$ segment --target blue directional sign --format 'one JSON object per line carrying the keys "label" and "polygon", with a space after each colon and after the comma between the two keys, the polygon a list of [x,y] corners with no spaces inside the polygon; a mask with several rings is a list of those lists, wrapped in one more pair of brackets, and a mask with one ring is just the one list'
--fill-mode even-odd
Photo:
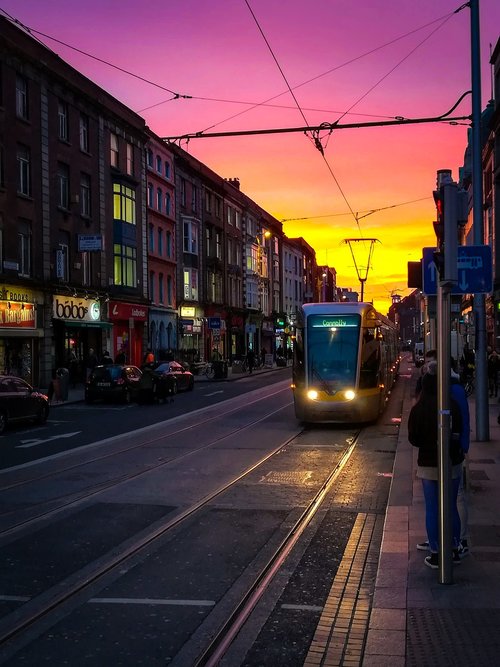
{"label": "blue directional sign", "polygon": [[[492,291],[493,284],[492,269],[492,256],[491,247],[487,245],[479,245],[475,246],[458,246],[457,257],[458,281],[452,288],[452,294],[477,293],[488,293]],[[436,248],[423,248],[422,275],[422,292],[426,295],[436,295],[439,278],[437,266],[435,262],[434,255]]]}

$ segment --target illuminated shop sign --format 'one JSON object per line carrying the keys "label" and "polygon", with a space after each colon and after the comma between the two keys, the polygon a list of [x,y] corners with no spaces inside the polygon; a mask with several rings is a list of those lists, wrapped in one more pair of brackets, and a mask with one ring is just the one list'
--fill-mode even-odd
{"label": "illuminated shop sign", "polygon": [[70,297],[59,295],[54,295],[53,300],[53,317],[57,319],[78,321],[85,322],[96,322],[100,321],[100,305],[98,301],[90,299],[81,299],[77,297]]}
{"label": "illuminated shop sign", "polygon": [[7,285],[0,283],[0,300],[20,302],[34,303],[35,299],[32,291],[24,287]]}
{"label": "illuminated shop sign", "polygon": [[110,320],[123,320],[146,321],[148,316],[148,308],[145,306],[113,301],[108,302],[108,315]]}
{"label": "illuminated shop sign", "polygon": [[36,314],[35,305],[31,303],[8,301],[0,300],[0,327],[4,328],[19,329],[17,328],[28,329],[32,329],[36,328]]}

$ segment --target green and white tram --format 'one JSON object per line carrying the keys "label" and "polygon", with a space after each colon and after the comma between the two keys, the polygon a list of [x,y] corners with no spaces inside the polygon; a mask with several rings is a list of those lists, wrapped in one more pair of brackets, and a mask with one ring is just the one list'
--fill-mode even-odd
{"label": "green and white tram", "polygon": [[320,422],[345,423],[368,422],[376,420],[385,407],[399,370],[399,354],[397,330],[395,324],[375,310],[371,303],[343,302],[339,303],[312,303],[304,304],[297,315],[293,359],[293,380],[292,384],[296,417],[303,422]]}

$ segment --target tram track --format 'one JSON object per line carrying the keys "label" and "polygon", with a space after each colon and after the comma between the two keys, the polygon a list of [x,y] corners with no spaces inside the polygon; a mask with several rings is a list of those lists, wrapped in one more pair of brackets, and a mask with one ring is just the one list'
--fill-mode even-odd
{"label": "tram track", "polygon": [[[146,551],[154,550],[155,546],[171,531],[205,508],[217,498],[236,485],[291,444],[297,436],[294,435],[281,443],[252,465],[178,514],[161,522],[152,529],[143,531],[140,537],[129,540],[125,546],[110,553],[67,578],[34,598],[27,601],[13,613],[0,621],[0,660],[9,655],[13,649],[11,645],[21,638],[26,631],[36,635],[36,626],[50,626],[50,618],[54,619],[71,610],[78,599],[92,596],[92,592],[109,576],[117,576],[127,569],[127,563],[147,555]],[[354,436],[338,462],[281,543],[217,636],[200,659],[199,664],[214,664],[213,657],[224,651],[234,634],[248,615],[318,509],[336,478],[354,450],[360,432]]]}
{"label": "tram track", "polygon": [[[35,506],[37,510],[37,514],[16,523],[4,529],[0,529],[0,539],[4,539],[24,529],[30,529],[41,521],[45,521],[68,509],[76,507],[114,488],[145,476],[155,471],[173,466],[185,459],[194,456],[219,444],[227,438],[233,438],[248,429],[264,421],[274,414],[286,408],[285,405],[245,424],[208,441],[204,444],[172,457],[166,461],[162,461],[148,465],[133,473],[123,474],[107,480],[89,489],[53,496],[42,505],[37,503],[27,508],[23,508],[23,512],[28,512]],[[81,470],[95,463],[110,460],[115,461],[117,456],[142,449],[180,435],[195,428],[203,427],[207,428],[210,423],[237,412],[241,408],[237,407],[196,423],[183,427],[172,432],[155,437],[131,446],[119,449],[39,476],[17,481],[0,489],[0,494],[11,490],[49,480],[53,480],[77,469]],[[0,512],[0,521],[20,514],[19,509]],[[249,405],[269,398],[270,394],[264,399],[259,399],[246,403]],[[55,507],[48,507],[59,501],[65,501]]]}

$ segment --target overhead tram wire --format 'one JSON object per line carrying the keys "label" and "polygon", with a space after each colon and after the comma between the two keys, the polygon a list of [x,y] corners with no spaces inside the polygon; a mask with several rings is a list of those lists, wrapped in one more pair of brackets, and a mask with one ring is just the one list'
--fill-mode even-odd
{"label": "overhead tram wire", "polygon": [[[361,213],[369,215],[375,213],[394,208],[411,204],[430,199],[433,198],[429,196],[421,198],[387,206],[374,209],[359,211],[358,214]],[[300,221],[324,218],[347,216],[352,214],[349,212],[345,212],[343,213],[323,214],[323,215],[292,218],[280,219],[280,222],[284,223],[285,222]]]}
{"label": "overhead tram wire", "polygon": [[[338,65],[295,86],[293,90],[299,88],[317,80],[342,68],[366,57],[395,43],[430,26],[437,22],[441,21],[445,18],[454,14],[462,9],[467,5],[462,5],[456,10],[438,18],[383,44]],[[260,106],[264,106],[269,102],[282,96],[288,93],[287,90],[268,98],[262,102],[256,103],[249,109],[243,110],[205,128],[202,132],[205,132],[242,115],[247,113]]]}

